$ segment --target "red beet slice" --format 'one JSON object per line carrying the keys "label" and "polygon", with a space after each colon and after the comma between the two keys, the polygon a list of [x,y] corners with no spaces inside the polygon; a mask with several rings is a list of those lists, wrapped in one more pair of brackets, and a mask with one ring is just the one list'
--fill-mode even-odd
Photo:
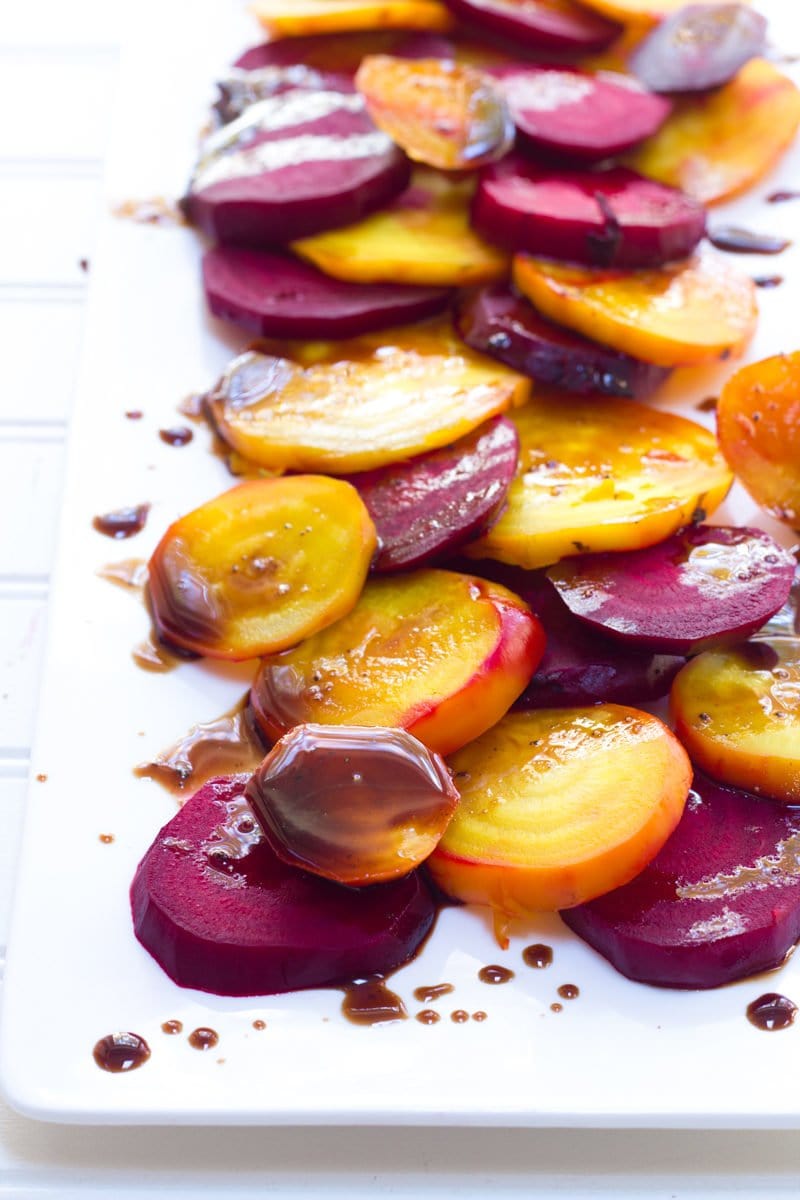
{"label": "red beet slice", "polygon": [[432,925],[436,908],[422,877],[415,872],[402,879],[354,891],[282,864],[267,844],[243,796],[247,776],[213,780],[198,791],[160,832],[137,869],[130,894],[136,936],[176,984],[222,995],[240,996],[273,994],[340,983],[375,973],[386,973],[412,956]]}
{"label": "red beet slice", "polygon": [[375,54],[390,54],[396,57],[453,59],[456,53],[454,41],[444,36],[430,33],[385,30],[383,31],[301,36],[264,43],[250,48],[235,61],[234,68],[250,72],[272,67],[308,66],[320,71],[352,76],[357,70],[363,57]]}
{"label": "red beet slice", "polygon": [[447,289],[398,285],[365,285],[334,280],[309,265],[280,254],[234,247],[215,247],[203,257],[203,280],[208,306],[214,316],[230,321],[253,333],[266,336],[319,339],[349,337],[430,316],[444,308],[451,294]]}
{"label": "red beet slice", "polygon": [[617,155],[655,133],[667,118],[672,106],[664,97],[652,94],[630,77],[607,72],[592,75],[562,68],[516,66],[486,68],[499,83],[508,103],[522,145],[536,152],[544,151],[587,161],[597,161]]}
{"label": "red beet slice", "polygon": [[742,3],[689,5],[666,19],[637,47],[629,62],[631,70],[647,87],[658,92],[696,92],[719,86],[731,79],[748,61],[763,54],[766,46],[767,24],[765,17]]}
{"label": "red beet slice", "polygon": [[512,422],[500,416],[447,447],[389,467],[349,476],[349,482],[357,488],[378,531],[379,549],[372,568],[377,572],[388,572],[425,564],[486,531],[499,514],[516,470],[519,447],[518,433]]}
{"label": "red beet slice", "polygon": [[515,155],[483,168],[472,208],[472,225],[489,240],[534,254],[594,266],[635,268],[657,266],[689,255],[705,233],[706,218],[703,206],[679,190],[651,181],[628,169],[620,167],[600,172],[554,171],[541,168]]}
{"label": "red beet slice", "polygon": [[639,704],[659,699],[668,693],[672,681],[685,660],[681,657],[654,654],[649,651],[620,645],[588,629],[569,612],[543,571],[530,571],[488,561],[468,564],[472,573],[500,582],[525,600],[544,626],[546,637],[545,653],[534,675],[514,707],[524,709],[587,705],[601,702],[627,704]]}
{"label": "red beet slice", "polygon": [[642,550],[588,555],[561,562],[546,572],[571,612],[591,627],[611,637],[667,653],[693,653],[744,639],[759,629],[786,602],[791,589],[796,564],[792,555],[759,529],[698,526],[685,529],[660,544]]}
{"label": "red beet slice", "polygon": [[623,353],[617,352],[545,320],[528,301],[517,296],[503,284],[495,284],[464,294],[458,304],[455,321],[458,333],[468,345],[501,361],[540,382],[579,394],[593,393],[629,397],[644,397],[653,392],[670,375],[667,369],[641,362]]}
{"label": "red beet slice", "polygon": [[681,822],[655,859],[630,883],[595,900],[560,913],[566,924],[628,978],[655,985],[676,988],[712,988],[779,966],[800,936],[800,811],[696,776]]}
{"label": "red beet slice", "polygon": [[402,152],[372,123],[358,94],[340,89],[295,88],[256,102],[206,140],[184,204],[189,220],[220,241],[258,247],[277,245],[358,220],[400,193],[408,183],[411,167]]}
{"label": "red beet slice", "polygon": [[585,9],[560,0],[502,0],[446,0],[447,5],[455,16],[472,26],[502,36],[527,49],[586,53],[605,48],[622,32],[619,25]]}

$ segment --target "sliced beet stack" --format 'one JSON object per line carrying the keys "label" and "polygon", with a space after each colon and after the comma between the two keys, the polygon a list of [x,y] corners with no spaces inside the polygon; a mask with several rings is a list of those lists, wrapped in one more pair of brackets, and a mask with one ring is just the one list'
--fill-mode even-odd
{"label": "sliced beet stack", "polygon": [[748,638],[788,601],[797,565],[792,554],[759,529],[698,526],[685,529],[657,545],[640,550],[589,555],[560,562],[546,573],[570,611],[585,624],[603,634],[626,643],[672,654],[695,653]]}
{"label": "sliced beet stack", "polygon": [[432,925],[436,908],[422,877],[415,872],[399,880],[357,890],[349,889],[285,865],[270,850],[243,796],[247,776],[213,780],[198,791],[160,832],[138,866],[130,892],[135,936],[178,985],[229,996],[265,995],[336,984],[393,969],[412,956]]}
{"label": "sliced beet stack", "polygon": [[410,163],[388,137],[377,129],[366,112],[363,98],[351,90],[329,87],[290,89],[251,104],[242,114],[206,139],[183,206],[190,220],[218,241],[259,248],[274,246],[355,221],[397,196],[409,182]]}
{"label": "sliced beet stack", "polygon": [[595,393],[634,398],[646,397],[664,382],[670,373],[667,369],[648,364],[594,342],[544,319],[528,301],[518,296],[504,284],[495,284],[463,294],[458,304],[455,321],[459,336],[472,348],[489,355],[540,382],[579,394]]}
{"label": "sliced beet stack", "polygon": [[704,235],[707,218],[703,206],[678,190],[649,180],[626,168],[619,167],[604,171],[553,171],[537,166],[514,154],[482,170],[472,209],[472,223],[484,237],[517,250],[591,266],[635,268],[652,267],[689,256]]}
{"label": "sliced beet stack", "polygon": [[495,34],[529,50],[587,53],[605,48],[623,31],[619,25],[567,0],[524,0],[523,4],[511,0],[445,0],[449,9],[469,26]]}
{"label": "sliced beet stack", "polygon": [[515,65],[485,68],[499,84],[509,106],[521,146],[535,153],[543,152],[593,162],[618,155],[655,133],[665,121],[672,108],[670,100],[650,92],[630,77],[604,72],[593,75],[569,69]]}
{"label": "sliced beet stack", "polygon": [[203,280],[207,302],[212,314],[257,335],[309,339],[345,338],[430,316],[445,308],[450,295],[449,290],[429,287],[383,284],[365,285],[332,279],[309,265],[279,253],[219,245],[206,253],[203,259]]}
{"label": "sliced beet stack", "polygon": [[595,900],[560,913],[564,922],[627,978],[663,987],[700,989],[717,987],[779,966],[800,937],[800,811],[696,776],[681,822],[656,858],[630,883]]}
{"label": "sliced beet stack", "polygon": [[516,471],[519,441],[514,423],[499,416],[446,448],[386,468],[350,476],[348,481],[357,488],[375,524],[380,545],[372,569],[385,572],[420,566],[454,550],[485,531],[499,514]]}

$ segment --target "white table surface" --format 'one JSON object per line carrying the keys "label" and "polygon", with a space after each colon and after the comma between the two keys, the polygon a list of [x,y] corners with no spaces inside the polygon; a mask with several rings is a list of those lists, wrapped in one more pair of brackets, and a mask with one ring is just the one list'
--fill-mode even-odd
{"label": "white table surface", "polygon": [[[33,726],[65,442],[80,346],[85,294],[90,270],[103,161],[126,13],[119,0],[4,1],[0,6],[0,336],[3,387],[0,393],[0,858],[0,953],[5,940]],[[0,1198],[57,1197],[68,1200],[112,1192],[122,1200],[147,1195],[252,1197],[371,1196],[418,1197],[500,1195],[555,1197],[649,1197],[680,1200],[800,1194],[800,1138],[797,1134],[405,1129],[335,1130],[98,1129],[40,1125],[17,1116],[0,1102]],[[54,1003],[53,1026],[41,1033],[58,1041],[58,1013]]]}

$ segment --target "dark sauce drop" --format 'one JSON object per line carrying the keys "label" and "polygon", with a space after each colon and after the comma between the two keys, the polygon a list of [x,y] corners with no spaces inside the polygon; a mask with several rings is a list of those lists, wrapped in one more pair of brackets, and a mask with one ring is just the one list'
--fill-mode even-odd
{"label": "dark sauce drop", "polygon": [[142,592],[147,582],[148,574],[147,564],[145,560],[131,558],[107,564],[98,569],[97,575],[107,581],[130,590]]}
{"label": "dark sauce drop", "polygon": [[754,277],[753,281],[756,287],[763,289],[773,289],[782,285],[785,278],[781,275],[764,276]]}
{"label": "dark sauce drop", "polygon": [[791,242],[787,239],[768,234],[763,234],[732,226],[724,226],[710,231],[707,236],[710,242],[717,248],[724,251],[735,253],[749,253],[767,255],[773,255],[781,253],[790,246]]}
{"label": "dark sauce drop", "polygon": [[252,1022],[252,1026],[254,1030],[261,1031],[267,1028],[267,1022],[262,1019],[257,1019]]}
{"label": "dark sauce drop", "polygon": [[458,1009],[451,1012],[451,1021],[458,1024],[464,1023],[469,1020],[469,1014],[466,1010]]}
{"label": "dark sauce drop", "polygon": [[561,985],[557,989],[557,993],[561,998],[570,1000],[578,997],[580,993],[578,986],[570,983]]}
{"label": "dark sauce drop", "polygon": [[[771,204],[777,204],[792,201],[800,198],[800,191],[796,190],[780,190],[772,193],[767,197],[767,202]],[[790,62],[797,61],[794,57],[785,61]]]}
{"label": "dark sauce drop", "polygon": [[116,539],[126,539],[139,533],[145,526],[150,508],[150,504],[142,504],[99,515],[94,517],[92,523],[94,529],[101,534]]}
{"label": "dark sauce drop", "polygon": [[747,1006],[746,1013],[748,1020],[757,1028],[763,1031],[777,1031],[785,1029],[792,1025],[798,1012],[797,1007],[788,997],[775,993],[766,993]]}
{"label": "dark sauce drop", "polygon": [[214,1030],[207,1027],[198,1027],[190,1033],[187,1040],[192,1047],[201,1051],[206,1051],[217,1045],[219,1041],[219,1034]]}
{"label": "dark sauce drop", "polygon": [[434,985],[417,987],[413,993],[415,999],[421,1003],[430,1003],[454,991],[454,986],[448,982]]}
{"label": "dark sauce drop", "polygon": [[113,834],[101,833],[99,836],[99,841],[103,844],[109,844],[113,843],[115,839]]}
{"label": "dark sauce drop", "polygon": [[497,985],[506,983],[514,978],[514,972],[508,968],[493,964],[484,967],[479,970],[478,975],[480,981],[488,984]]}
{"label": "dark sauce drop", "polygon": [[708,396],[696,404],[696,410],[705,413],[711,413],[716,411],[718,404],[718,397],[714,396]]}
{"label": "dark sauce drop", "polygon": [[140,1035],[130,1032],[115,1032],[100,1039],[94,1046],[93,1057],[98,1067],[112,1073],[119,1073],[139,1068],[149,1059],[151,1052],[147,1043]]}
{"label": "dark sauce drop", "polygon": [[550,1005],[550,1010],[554,1013],[560,1013],[563,1009],[563,1004],[555,1002]]}
{"label": "dark sauce drop", "polygon": [[129,410],[124,413],[125,419],[137,421],[142,419],[144,415],[143,410]]}
{"label": "dark sauce drop", "polygon": [[480,1023],[486,1020],[488,1014],[482,1010],[478,1010],[472,1014],[472,1020]]}
{"label": "dark sauce drop", "polygon": [[360,1025],[372,1025],[407,1019],[407,1013],[402,999],[388,988],[382,976],[374,976],[367,979],[356,980],[346,986],[344,999],[342,1003],[342,1013],[350,1022]]}
{"label": "dark sauce drop", "polygon": [[131,653],[135,664],[142,669],[157,673],[166,673],[176,668],[189,657],[197,657],[169,648],[156,637],[153,632],[151,635],[136,646]]}
{"label": "dark sauce drop", "polygon": [[439,1022],[440,1018],[440,1014],[431,1009],[423,1009],[416,1014],[416,1020],[425,1025],[432,1025]]}
{"label": "dark sauce drop", "polygon": [[551,965],[553,961],[553,950],[549,945],[536,943],[525,947],[522,953],[522,957],[525,964],[531,968],[542,969]]}
{"label": "dark sauce drop", "polygon": [[265,748],[258,734],[245,697],[233,709],[214,720],[193,726],[186,735],[151,761],[139,765],[134,770],[135,776],[153,779],[174,794],[179,794],[191,784],[192,791],[216,776],[252,772],[264,759]]}
{"label": "dark sauce drop", "polygon": [[177,426],[163,429],[158,430],[160,439],[165,443],[174,447],[182,447],[190,443],[193,439],[194,435],[192,430],[186,426]]}
{"label": "dark sauce drop", "polygon": [[183,1024],[180,1020],[170,1019],[161,1024],[161,1029],[164,1034],[171,1035],[176,1035],[181,1033],[183,1029]]}

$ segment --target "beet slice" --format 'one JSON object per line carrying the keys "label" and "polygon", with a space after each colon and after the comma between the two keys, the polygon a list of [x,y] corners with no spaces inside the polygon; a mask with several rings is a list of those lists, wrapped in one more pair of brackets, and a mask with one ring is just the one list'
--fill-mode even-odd
{"label": "beet slice", "polygon": [[349,482],[357,488],[375,524],[380,546],[372,567],[377,572],[387,572],[423,565],[484,532],[498,516],[516,470],[519,447],[518,433],[512,422],[499,416],[446,448],[389,467],[349,476]]}
{"label": "beet slice", "polygon": [[678,190],[649,180],[626,168],[619,167],[600,172],[546,170],[514,154],[483,168],[472,206],[472,224],[486,239],[514,249],[592,266],[636,268],[657,266],[689,256],[706,231],[705,207]]}
{"label": "beet slice", "polygon": [[649,92],[630,77],[607,72],[592,75],[569,69],[515,65],[485,68],[499,82],[517,129],[520,144],[536,153],[543,151],[586,161],[597,161],[620,154],[655,133],[670,114],[672,105],[666,98]]}
{"label": "beet slice", "polygon": [[455,320],[458,333],[469,346],[491,356],[540,382],[578,394],[597,393],[605,395],[641,398],[650,394],[670,376],[667,369],[643,362],[594,342],[544,319],[528,301],[516,295],[503,284],[495,284],[463,294],[458,304]]}
{"label": "beet slice", "polygon": [[800,936],[800,810],[717,784],[698,774],[680,823],[656,858],[630,883],[595,900],[560,913],[565,924],[629,978],[654,985],[677,988],[712,988],[779,966]]}
{"label": "beet slice", "polygon": [[436,907],[420,874],[354,891],[283,864],[268,846],[244,798],[246,775],[211,781],[198,791],[160,832],[138,867],[130,890],[133,919],[137,938],[176,984],[222,995],[240,996],[273,994],[340,983],[393,969],[412,956],[432,925]]}
{"label": "beet slice", "polygon": [[354,76],[364,56],[379,54],[408,58],[433,58],[451,60],[456,57],[456,44],[449,38],[440,34],[391,30],[321,35],[311,35],[288,38],[262,43],[250,48],[236,59],[234,68],[250,72],[272,67],[280,68],[300,65],[345,76]]}
{"label": "beet slice", "polygon": [[183,206],[190,220],[218,241],[267,248],[353,222],[396,197],[407,185],[411,166],[400,150],[369,119],[362,96],[348,90],[329,88],[293,88],[251,104],[240,116],[206,139]]}
{"label": "beet slice", "polygon": [[651,90],[661,92],[696,92],[719,86],[727,82],[749,61],[764,54],[767,37],[767,22],[765,17],[742,3],[721,4],[691,4],[668,17],[639,44],[629,61],[630,70]]}
{"label": "beet slice", "polygon": [[561,562],[548,570],[548,576],[572,613],[591,627],[622,641],[669,653],[694,653],[749,637],[783,606],[789,596],[796,566],[793,556],[760,529],[696,526],[682,530],[665,541],[642,550],[588,555]]}
{"label": "beet slice", "polygon": [[309,265],[281,254],[221,245],[207,252],[203,259],[203,280],[208,307],[214,316],[230,321],[253,333],[266,336],[319,339],[349,337],[431,316],[446,306],[450,290],[430,287],[382,284],[366,285],[334,280]]}
{"label": "beet slice", "polygon": [[447,5],[457,18],[474,27],[508,38],[511,42],[527,49],[587,53],[605,48],[622,32],[621,26],[566,0],[526,0],[522,4],[514,0],[446,0]]}

